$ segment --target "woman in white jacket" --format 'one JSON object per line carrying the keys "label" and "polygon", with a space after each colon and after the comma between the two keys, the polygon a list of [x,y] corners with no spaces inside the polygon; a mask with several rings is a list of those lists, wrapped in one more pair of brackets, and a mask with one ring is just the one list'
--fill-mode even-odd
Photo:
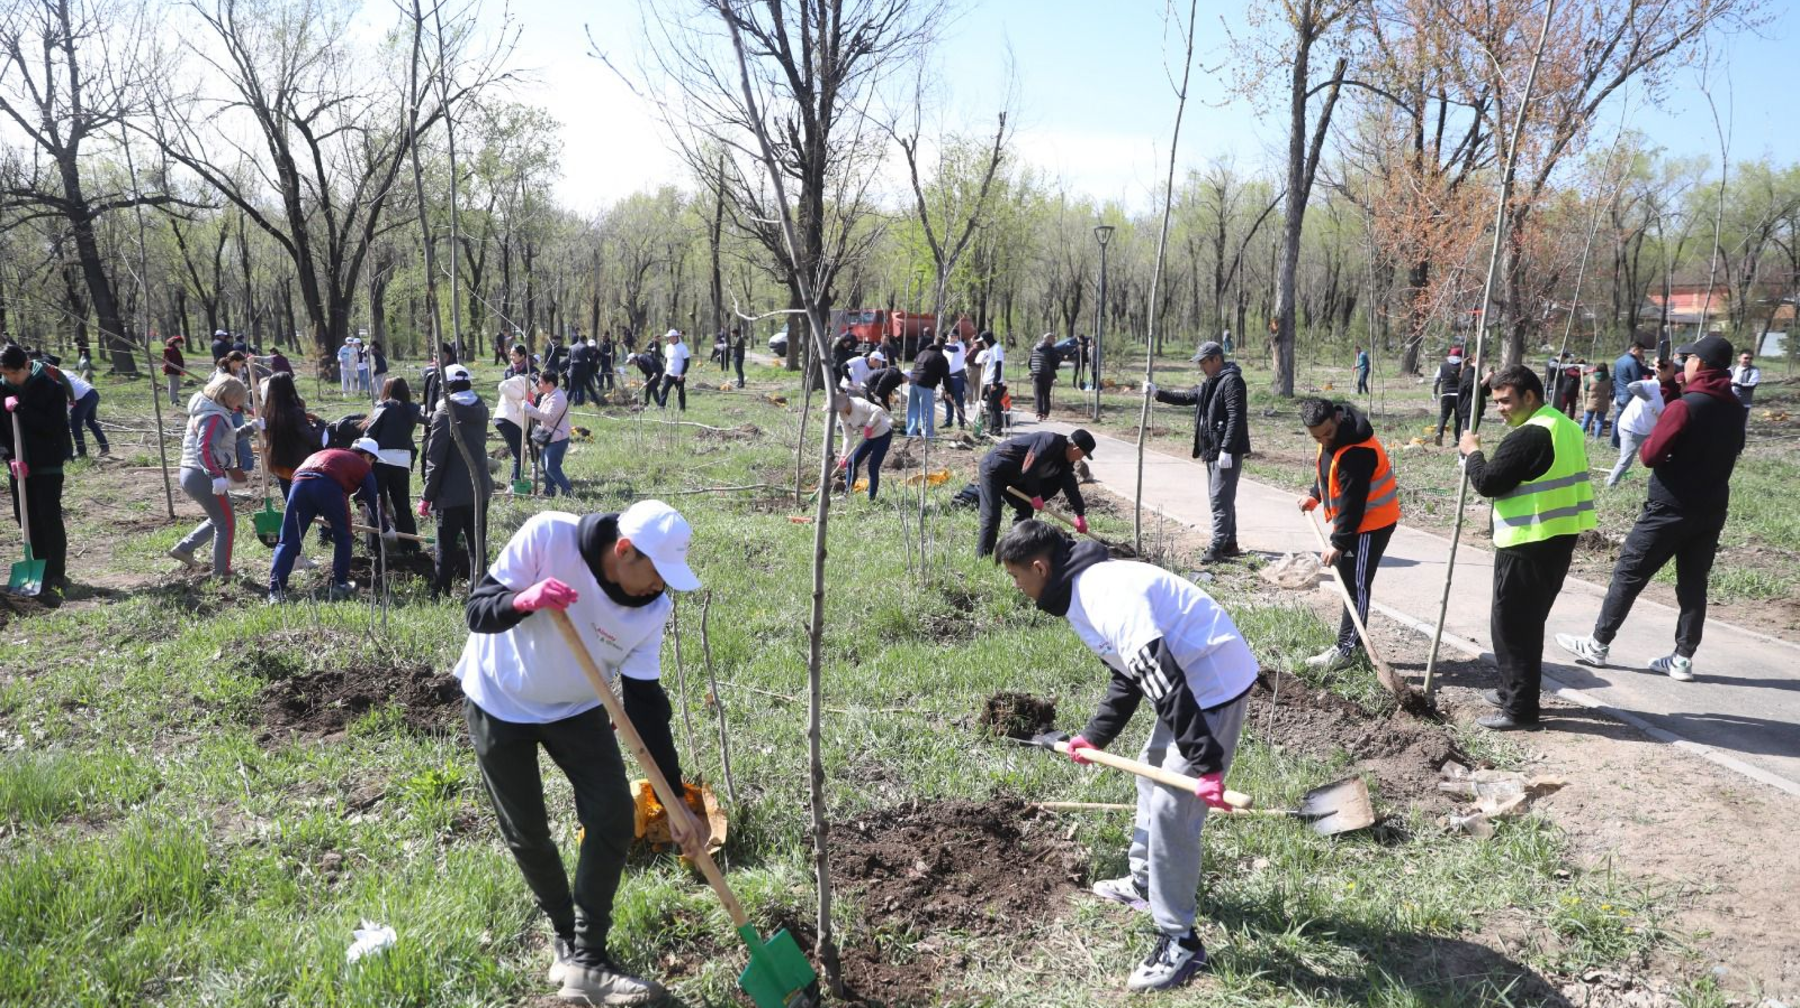
{"label": "woman in white jacket", "polygon": [[1672,363],[1665,358],[1657,360],[1652,377],[1627,384],[1629,399],[1617,422],[1620,450],[1618,458],[1605,483],[1608,488],[1615,486],[1630,467],[1644,441],[1648,439],[1665,407],[1659,382],[1665,377],[1672,379],[1674,372]]}
{"label": "woman in white jacket", "polygon": [[513,459],[511,480],[516,481],[522,477],[523,441],[527,419],[523,406],[530,399],[532,390],[532,379],[523,373],[508,377],[499,383],[498,408],[493,422],[507,446]]}
{"label": "woman in white jacket", "polygon": [[[863,461],[869,461],[867,498],[873,503],[878,493],[881,467],[892,441],[892,422],[890,414],[878,404],[863,398],[839,394],[828,408],[837,411],[845,451],[838,464],[845,474],[846,497],[850,494]],[[860,431],[861,438],[853,451],[849,447],[852,430]]]}
{"label": "woman in white jacket", "polygon": [[562,469],[562,460],[566,452],[571,431],[568,400],[559,386],[559,375],[555,371],[543,370],[538,377],[538,395],[535,403],[528,401],[522,404],[523,412],[549,431],[549,442],[540,445],[541,459],[545,476],[545,496],[555,498],[559,486],[565,495],[573,497],[573,487]]}

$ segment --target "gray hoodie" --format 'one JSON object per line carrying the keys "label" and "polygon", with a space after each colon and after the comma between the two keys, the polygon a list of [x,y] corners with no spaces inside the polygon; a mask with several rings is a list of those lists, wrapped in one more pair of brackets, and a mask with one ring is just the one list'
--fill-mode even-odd
{"label": "gray hoodie", "polygon": [[189,421],[183,438],[180,466],[197,469],[214,478],[226,476],[226,470],[238,468],[237,449],[237,431],[233,412],[200,392],[196,392],[188,405]]}

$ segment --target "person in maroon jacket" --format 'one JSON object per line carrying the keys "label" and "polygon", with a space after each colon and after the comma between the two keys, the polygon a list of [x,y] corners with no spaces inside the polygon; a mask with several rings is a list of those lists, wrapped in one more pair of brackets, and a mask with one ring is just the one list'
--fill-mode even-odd
{"label": "person in maroon jacket", "polygon": [[351,450],[327,448],[312,454],[295,471],[272,567],[268,600],[271,604],[286,601],[286,581],[297,559],[306,530],[317,517],[324,517],[331,527],[335,546],[329,600],[336,601],[350,597],[353,589],[347,581],[352,549],[350,496],[355,496],[379,516],[381,538],[390,544],[399,541],[387,516],[382,515],[372,466],[381,448],[372,438],[362,437],[354,442]]}
{"label": "person in maroon jacket", "polygon": [[1741,406],[1731,388],[1732,346],[1721,336],[1710,335],[1676,349],[1687,356],[1684,388],[1671,381],[1662,383],[1667,404],[1640,452],[1640,459],[1652,472],[1648,499],[1623,545],[1600,614],[1590,637],[1558,634],[1555,640],[1582,665],[1605,667],[1610,646],[1644,585],[1673,558],[1676,564],[1678,613],[1673,654],[1651,660],[1648,667],[1680,682],[1694,679],[1692,660],[1701,639],[1707,604],[1707,583],[1729,507],[1729,481],[1744,444]]}
{"label": "person in maroon jacket", "polygon": [[185,363],[182,347],[185,342],[185,337],[175,334],[166,341],[163,356],[162,373],[166,376],[170,405],[179,408],[182,404],[179,397],[182,380],[185,370]]}

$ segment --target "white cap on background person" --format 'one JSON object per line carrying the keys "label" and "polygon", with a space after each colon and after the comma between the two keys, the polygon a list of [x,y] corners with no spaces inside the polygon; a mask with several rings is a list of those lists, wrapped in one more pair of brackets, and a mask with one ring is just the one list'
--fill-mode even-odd
{"label": "white cap on background person", "polygon": [[690,525],[672,506],[657,500],[644,500],[634,504],[618,517],[618,536],[648,558],[668,588],[679,591],[691,591],[700,588],[700,581],[687,564],[687,558],[692,536]]}
{"label": "white cap on background person", "polygon": [[380,444],[374,439],[365,436],[355,439],[352,445],[352,450],[365,452],[371,455],[379,456],[381,452]]}

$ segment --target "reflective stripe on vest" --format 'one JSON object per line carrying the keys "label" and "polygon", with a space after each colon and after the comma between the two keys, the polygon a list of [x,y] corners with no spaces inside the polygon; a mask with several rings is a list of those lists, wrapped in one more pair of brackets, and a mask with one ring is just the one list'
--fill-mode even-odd
{"label": "reflective stripe on vest", "polygon": [[1327,521],[1334,520],[1341,507],[1342,491],[1337,481],[1339,460],[1343,452],[1353,448],[1367,448],[1375,452],[1377,460],[1367,493],[1364,512],[1356,532],[1366,532],[1396,524],[1401,516],[1398,500],[1397,480],[1385,451],[1378,439],[1371,437],[1365,441],[1345,446],[1333,452],[1327,465],[1323,445],[1319,447],[1316,465],[1319,470],[1319,482],[1325,498],[1322,502]]}
{"label": "reflective stripe on vest", "polygon": [[1548,405],[1542,407],[1524,424],[1545,428],[1552,435],[1554,456],[1550,469],[1537,479],[1523,483],[1493,500],[1494,541],[1497,547],[1505,548],[1581,532],[1598,526],[1583,434],[1578,426],[1563,413]]}

